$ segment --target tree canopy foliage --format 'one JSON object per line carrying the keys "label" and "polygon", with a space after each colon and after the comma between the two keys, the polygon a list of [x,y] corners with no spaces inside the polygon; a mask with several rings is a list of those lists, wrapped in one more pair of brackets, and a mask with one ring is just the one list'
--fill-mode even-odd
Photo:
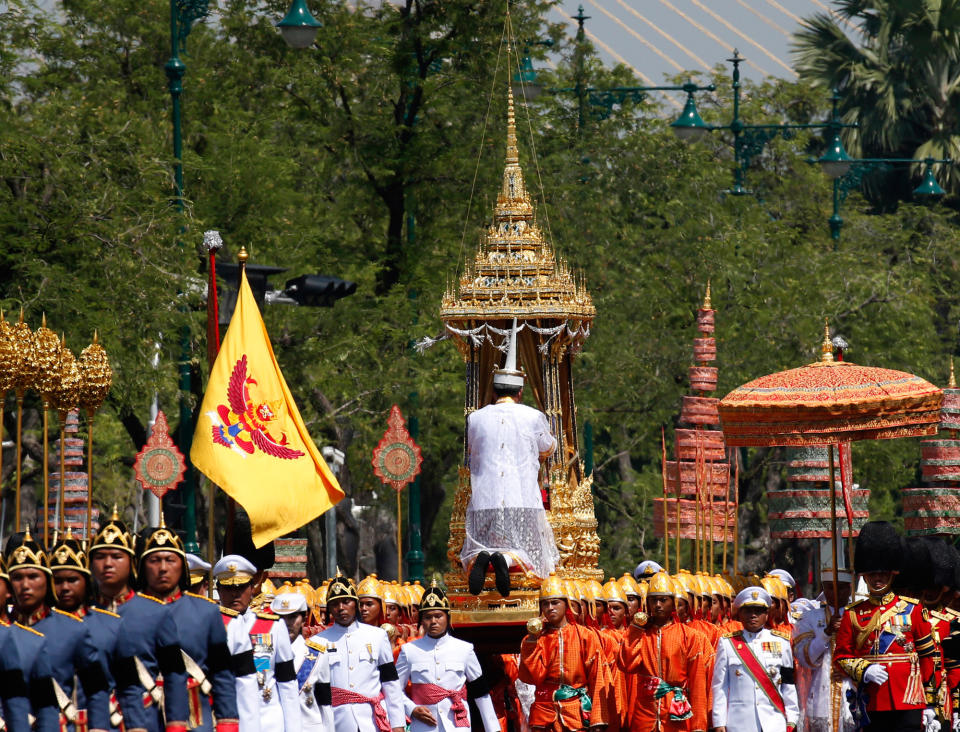
{"label": "tree canopy foliage", "polygon": [[[138,505],[129,462],[141,443],[154,390],[174,427],[180,327],[190,325],[196,409],[204,383],[204,264],[196,249],[206,228],[221,230],[228,260],[244,245],[255,263],[289,267],[286,276],[322,272],[358,282],[357,293],[330,309],[265,307],[263,314],[282,368],[316,443],[336,445],[348,455],[341,481],[355,505],[372,506],[364,520],[389,526],[392,502],[371,472],[370,458],[393,402],[419,419],[423,452],[424,536],[428,571],[445,569],[446,528],[462,449],[463,362],[448,343],[417,354],[410,341],[438,333],[440,296],[475,250],[503,164],[507,55],[503,39],[505,2],[310,3],[323,28],[313,49],[288,50],[272,26],[284,10],[280,1],[226,0],[188,36],[183,102],[186,211],[180,216],[170,201],[173,187],[169,103],[163,66],[169,56],[167,5],[159,0],[66,0],[50,15],[26,0],[12,0],[0,16],[0,300],[8,318],[21,307],[34,328],[43,313],[77,351],[98,328],[117,375],[102,417],[94,468],[98,504]],[[616,574],[661,551],[653,536],[651,502],[660,489],[660,428],[675,423],[690,364],[694,314],[710,278],[717,321],[721,395],[747,379],[814,360],[825,315],[853,346],[851,360],[914,372],[944,384],[960,311],[957,234],[954,208],[905,204],[894,214],[877,214],[856,194],[846,202],[843,240],[836,246],[829,236],[830,182],[805,159],[823,144],[809,133],[771,142],[747,175],[755,197],[727,196],[734,156],[723,132],[692,145],[676,140],[668,126],[675,106],[663,97],[623,105],[608,116],[591,111],[580,128],[572,88],[574,41],[546,20],[547,0],[527,0],[510,4],[517,39],[552,38],[555,67],[540,74],[547,92],[519,112],[521,162],[555,248],[584,276],[598,308],[597,321],[576,368],[581,422],[594,426],[595,492],[605,570]],[[899,510],[898,489],[917,482],[918,443],[902,440],[854,447],[856,479],[871,490],[874,514],[892,519]],[[830,108],[822,87],[773,80],[744,86],[743,118],[754,123],[821,121]],[[778,451],[756,451],[742,475],[743,547],[760,564],[774,551],[763,527],[765,490],[782,479]],[[337,510],[344,570],[373,569],[369,550],[357,547],[359,523],[345,500]],[[708,123],[729,117],[729,81],[719,67],[712,78],[719,90],[700,99]],[[587,75],[593,87],[636,84],[628,69],[604,67],[587,47]],[[28,402],[28,491],[38,485],[35,402]],[[3,488],[9,497],[13,454],[4,449]],[[12,399],[8,397],[3,423],[12,435]]]}

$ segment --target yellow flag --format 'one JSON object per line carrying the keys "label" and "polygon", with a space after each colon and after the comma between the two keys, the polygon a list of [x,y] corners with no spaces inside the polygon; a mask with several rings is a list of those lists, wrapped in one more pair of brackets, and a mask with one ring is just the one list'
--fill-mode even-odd
{"label": "yellow flag", "polygon": [[332,507],[344,497],[344,493],[308,433],[276,360],[266,329],[244,272],[234,314],[211,373],[189,455],[195,466],[243,507],[250,518],[254,543],[259,547],[304,525]]}

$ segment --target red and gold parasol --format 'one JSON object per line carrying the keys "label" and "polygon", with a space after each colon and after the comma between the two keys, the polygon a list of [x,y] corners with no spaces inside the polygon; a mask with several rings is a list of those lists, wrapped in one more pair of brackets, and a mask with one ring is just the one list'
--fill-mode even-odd
{"label": "red and gold parasol", "polygon": [[[941,389],[919,377],[905,372],[881,368],[861,366],[840,360],[834,360],[828,325],[825,326],[821,361],[809,365],[761,377],[735,389],[720,401],[718,409],[725,440],[728,445],[746,447],[781,446],[840,445],[859,440],[931,435],[936,434],[943,397]],[[836,491],[833,450],[829,454],[834,579],[837,567]]]}

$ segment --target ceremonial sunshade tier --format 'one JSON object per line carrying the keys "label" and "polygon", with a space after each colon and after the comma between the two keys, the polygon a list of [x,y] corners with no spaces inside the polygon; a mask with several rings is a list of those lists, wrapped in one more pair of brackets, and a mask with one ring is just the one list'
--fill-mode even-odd
{"label": "ceremonial sunshade tier", "polygon": [[[904,372],[874,367],[866,367],[835,359],[827,325],[825,327],[821,361],[809,365],[761,377],[736,388],[721,400],[718,409],[726,443],[731,446],[787,446],[838,445],[860,440],[932,435],[937,431],[943,397],[941,389],[917,376]],[[838,567],[837,554],[836,484],[833,450],[828,451],[834,578]]]}

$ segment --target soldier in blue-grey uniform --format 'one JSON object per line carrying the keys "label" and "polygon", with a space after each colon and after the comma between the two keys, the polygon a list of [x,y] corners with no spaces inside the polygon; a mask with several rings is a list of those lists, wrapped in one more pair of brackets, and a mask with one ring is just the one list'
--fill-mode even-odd
{"label": "soldier in blue-grey uniform", "polygon": [[[127,548],[133,545],[133,538],[115,517],[99,533],[91,559],[93,570],[99,584],[101,575],[109,582],[109,589],[100,584],[100,604],[107,600],[120,616],[121,622],[112,665],[117,687],[117,693],[126,731],[165,732],[186,732],[189,709],[186,687],[186,672],[179,641],[177,624],[169,606],[159,599],[140,592],[130,595],[130,564],[124,555],[132,554]],[[164,526],[161,517],[161,527],[143,532],[137,548],[144,553],[157,546],[166,547],[173,545],[175,534]],[[119,564],[104,563],[115,558],[121,559]]]}
{"label": "soldier in blue-grey uniform", "polygon": [[[113,677],[109,667],[111,663],[120,621],[119,615],[91,607],[93,587],[88,558],[81,545],[69,531],[50,552],[49,561],[53,576],[57,609],[81,619],[86,627],[105,673],[107,693],[109,697],[109,720],[111,729],[118,729],[122,720],[115,698]],[[78,694],[77,705],[81,710],[86,707],[84,698]]]}
{"label": "soldier in blue-grey uniform", "polygon": [[144,593],[169,605],[177,626],[179,642],[187,676],[189,710],[188,729],[213,732],[215,715],[217,732],[236,732],[238,727],[235,679],[232,671],[225,627],[217,603],[185,590],[189,585],[189,573],[183,544],[179,536],[163,526],[144,537],[144,550],[139,554],[138,574]]}
{"label": "soldier in blue-grey uniform", "polygon": [[260,572],[253,562],[241,555],[225,555],[216,564],[213,572],[221,602],[225,608],[238,614],[238,619],[242,620],[251,641],[258,685],[257,700],[259,707],[260,732],[300,732],[301,726],[296,672],[294,666],[294,657],[286,627],[275,614],[251,611],[250,604],[259,584]]}
{"label": "soldier in blue-grey uniform", "polygon": [[45,638],[42,633],[14,622],[8,627],[7,640],[0,651],[0,664],[11,671],[10,683],[4,685],[9,695],[5,700],[7,729],[11,732],[25,732],[30,729],[29,714],[35,717],[33,732],[60,732],[60,714],[53,686],[53,673],[46,650]]}
{"label": "soldier in blue-grey uniform", "polygon": [[[109,695],[104,663],[94,643],[89,629],[80,618],[54,607],[55,599],[50,561],[41,546],[34,541],[28,529],[25,533],[12,536],[7,547],[7,563],[17,608],[17,622],[44,635],[45,650],[53,675],[54,689],[61,716],[61,728],[68,731],[105,730],[109,729]],[[80,688],[74,689],[78,679]]]}
{"label": "soldier in blue-grey uniform", "polygon": [[735,598],[733,608],[744,629],[724,635],[718,642],[712,684],[713,698],[712,719],[715,732],[793,732],[798,722],[799,712],[790,635],[764,628],[773,600],[764,588],[752,586],[742,590]]}

